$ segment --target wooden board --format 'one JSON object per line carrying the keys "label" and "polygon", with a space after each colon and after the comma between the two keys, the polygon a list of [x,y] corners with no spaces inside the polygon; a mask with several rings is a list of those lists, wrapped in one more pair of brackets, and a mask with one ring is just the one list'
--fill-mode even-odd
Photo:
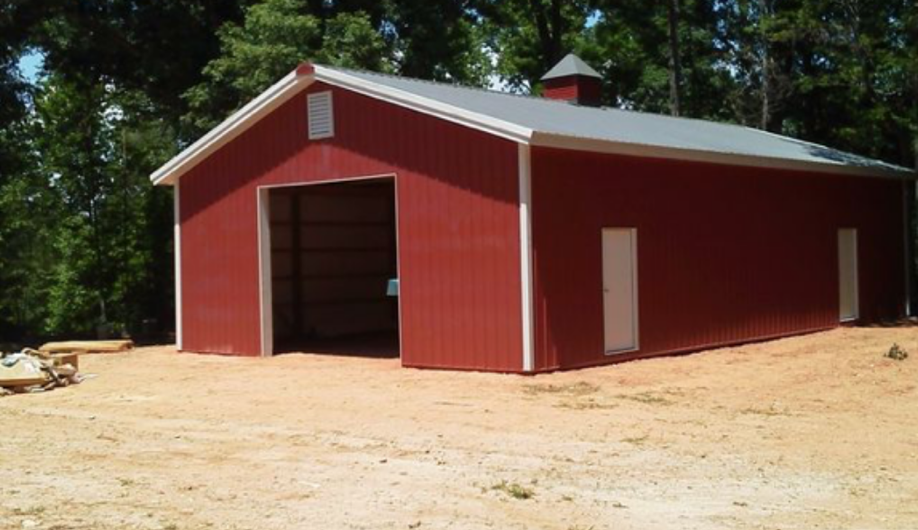
{"label": "wooden board", "polygon": [[108,341],[76,341],[54,342],[47,343],[41,346],[39,350],[44,352],[53,353],[85,352],[119,352],[128,350],[133,348],[133,342],[129,340],[112,340]]}
{"label": "wooden board", "polygon": [[61,353],[51,354],[50,356],[54,363],[54,366],[58,366],[66,364],[71,364],[74,368],[79,369],[79,353],[70,352],[66,353]]}
{"label": "wooden board", "polygon": [[11,367],[7,367],[0,365],[0,387],[16,387],[47,383],[49,379],[48,375],[44,372],[38,373],[29,368],[25,367],[22,364],[18,363]]}
{"label": "wooden board", "polygon": [[38,385],[46,385],[50,380],[43,378],[30,378],[4,379],[0,376],[0,387],[7,388],[11,388]]}

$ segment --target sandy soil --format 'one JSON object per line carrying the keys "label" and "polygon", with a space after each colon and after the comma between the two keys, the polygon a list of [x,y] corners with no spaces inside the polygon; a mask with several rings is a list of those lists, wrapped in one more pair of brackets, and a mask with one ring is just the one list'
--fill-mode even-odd
{"label": "sandy soil", "polygon": [[[909,529],[918,528],[918,329],[849,329],[693,355],[534,377],[401,369],[397,361],[292,354],[265,360],[177,354],[169,347],[146,348],[125,354],[84,356],[82,369],[99,377],[72,388],[0,399],[0,529],[409,529],[413,528],[502,529]],[[900,363],[882,357],[894,340],[913,353]]]}

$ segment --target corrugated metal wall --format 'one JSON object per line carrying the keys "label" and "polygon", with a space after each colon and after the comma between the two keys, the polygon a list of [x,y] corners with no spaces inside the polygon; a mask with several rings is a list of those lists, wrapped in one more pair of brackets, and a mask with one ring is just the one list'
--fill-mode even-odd
{"label": "corrugated metal wall", "polygon": [[[521,345],[517,157],[517,148],[514,143],[353,93],[334,89],[336,136],[330,140],[307,141],[305,95],[299,95],[181,178],[184,349],[194,351],[258,355],[260,330],[256,208],[256,187],[261,185],[336,179],[396,172],[402,309],[402,363],[411,366],[514,371],[521,367]],[[309,92],[326,90],[330,87],[312,86]]]}
{"label": "corrugated metal wall", "polygon": [[584,76],[566,76],[564,77],[551,79],[544,82],[543,87],[543,96],[550,99],[567,100],[579,100],[588,104],[600,105],[602,93],[602,88],[601,81],[597,79]]}
{"label": "corrugated metal wall", "polygon": [[901,188],[898,181],[722,166],[535,148],[533,152],[532,186],[536,365],[541,370],[598,364],[614,360],[604,355],[601,271],[601,227],[637,227],[638,235],[639,333],[641,349],[634,356],[647,356],[838,326],[838,290],[837,231],[841,226],[858,228],[861,317],[867,322],[900,315],[904,301]]}

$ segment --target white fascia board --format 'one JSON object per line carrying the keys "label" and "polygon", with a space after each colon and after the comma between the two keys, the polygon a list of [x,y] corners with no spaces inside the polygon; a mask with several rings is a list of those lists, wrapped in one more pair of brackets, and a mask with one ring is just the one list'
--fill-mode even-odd
{"label": "white fascia board", "polygon": [[170,185],[179,177],[191,169],[215,151],[239,135],[260,119],[284,103],[311,83],[312,76],[298,74],[294,71],[287,75],[173,158],[153,173],[150,177],[154,185]]}
{"label": "white fascia board", "polygon": [[394,104],[501,137],[519,143],[528,143],[533,133],[532,129],[482,114],[474,112],[398,89],[364,80],[346,73],[315,64],[316,80]]}
{"label": "white fascia board", "polygon": [[918,176],[915,172],[892,165],[885,167],[868,167],[787,159],[688,149],[684,149],[642,144],[611,141],[534,132],[529,145],[580,151],[699,162],[715,164],[815,172],[839,175],[866,176],[899,179],[914,179]]}

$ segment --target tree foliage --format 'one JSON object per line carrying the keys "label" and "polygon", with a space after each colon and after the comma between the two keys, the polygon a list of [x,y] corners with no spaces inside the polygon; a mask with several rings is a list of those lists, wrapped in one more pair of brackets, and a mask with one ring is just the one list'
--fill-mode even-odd
{"label": "tree foliage", "polygon": [[340,12],[324,20],[309,12],[307,0],[266,0],[247,9],[242,24],[226,24],[218,32],[221,54],[204,67],[204,81],[188,90],[185,95],[191,110],[187,117],[195,128],[204,131],[214,126],[228,111],[239,107],[306,60],[339,66],[377,70],[389,70],[387,44],[371,24],[369,17],[363,13]]}
{"label": "tree foliage", "polygon": [[476,7],[483,17],[490,43],[497,56],[497,71],[508,85],[517,90],[538,90],[540,77],[569,52],[582,47],[581,36],[591,12],[589,3],[583,0],[483,0]]}
{"label": "tree foliage", "polygon": [[167,221],[171,206],[166,192],[150,187],[147,175],[173,150],[174,136],[154,116],[146,97],[87,79],[68,80],[56,75],[45,79],[36,91],[33,120],[29,123],[37,156],[30,178],[16,179],[16,186],[5,189],[2,198],[13,201],[10,207],[19,210],[12,233],[30,238],[6,247],[19,250],[17,266],[12,271],[28,275],[20,279],[19,288],[28,290],[29,296],[10,297],[18,322],[33,333],[47,335],[89,333],[101,324],[121,328],[137,328],[145,318],[165,317],[171,311],[160,296],[170,290],[167,270],[170,227]]}
{"label": "tree foliage", "polygon": [[[566,54],[574,51],[602,73],[605,104],[623,108],[740,123],[907,165],[915,165],[918,145],[918,4],[909,0],[340,0],[0,0],[0,340],[30,335],[93,335],[100,326],[136,333],[152,325],[168,330],[172,319],[171,192],[151,186],[147,175],[179,150],[304,60],[478,86],[499,84],[519,92],[540,93],[540,76]],[[41,53],[45,68],[36,80],[19,71],[19,59],[26,53]]]}

